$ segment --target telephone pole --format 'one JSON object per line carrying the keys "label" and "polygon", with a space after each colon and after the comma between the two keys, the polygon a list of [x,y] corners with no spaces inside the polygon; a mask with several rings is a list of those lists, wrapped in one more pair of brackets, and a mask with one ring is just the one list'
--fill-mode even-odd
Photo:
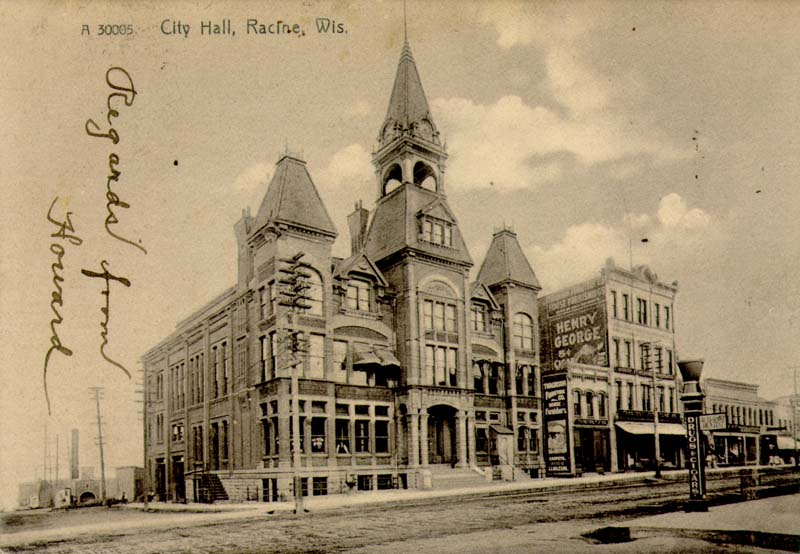
{"label": "telephone pole", "polygon": [[100,492],[101,496],[101,501],[105,503],[106,497],[106,482],[105,475],[104,452],[104,445],[102,429],[102,422],[100,410],[100,401],[103,390],[101,387],[90,387],[90,389],[93,393],[96,406],[96,412],[98,431],[98,442],[100,458],[101,488]]}
{"label": "telephone pole", "polygon": [[285,276],[277,281],[282,287],[280,305],[288,308],[287,319],[287,325],[291,373],[291,417],[292,435],[291,439],[292,449],[293,483],[296,514],[304,514],[302,490],[302,479],[300,474],[301,458],[301,442],[299,408],[299,382],[298,367],[301,361],[296,354],[305,351],[302,332],[295,329],[294,316],[305,311],[310,308],[308,292],[311,266],[302,260],[304,253],[299,252],[291,258],[278,260],[285,265],[278,270]]}

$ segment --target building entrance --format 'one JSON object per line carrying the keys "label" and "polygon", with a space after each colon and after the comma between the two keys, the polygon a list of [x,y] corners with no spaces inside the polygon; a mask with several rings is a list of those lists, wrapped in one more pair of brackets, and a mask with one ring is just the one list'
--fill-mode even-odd
{"label": "building entrance", "polygon": [[436,464],[455,464],[456,460],[456,427],[455,420],[456,410],[450,406],[438,405],[428,409],[428,417],[429,463]]}

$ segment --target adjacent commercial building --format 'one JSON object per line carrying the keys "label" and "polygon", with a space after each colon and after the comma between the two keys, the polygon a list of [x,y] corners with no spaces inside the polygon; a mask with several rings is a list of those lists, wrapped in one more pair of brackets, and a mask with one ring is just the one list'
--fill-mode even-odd
{"label": "adjacent commercial building", "polygon": [[[345,260],[331,256],[337,233],[303,160],[291,153],[281,157],[255,218],[247,210],[234,227],[238,245],[238,282],[178,325],[176,331],[142,356],[147,377],[146,427],[149,477],[159,498],[179,500],[233,499],[270,501],[292,496],[292,474],[297,468],[305,495],[401,487],[425,487],[448,470],[480,480],[491,465],[493,474],[510,480],[537,473],[543,468],[539,378],[538,281],[511,229],[498,230],[474,283],[468,278],[472,260],[447,197],[445,173],[447,154],[431,114],[408,43],[403,46],[386,117],[380,126],[373,160],[378,196],[372,213],[358,204],[348,219],[352,252]],[[285,260],[301,253],[308,266],[307,308],[294,314],[281,302],[287,288],[281,282]],[[299,444],[293,441],[290,382],[293,370],[299,373]],[[301,352],[291,352],[292,334],[300,332]],[[292,466],[293,447],[300,449],[301,467]]]}
{"label": "adjacent commercial building", "polygon": [[542,349],[542,382],[545,424],[547,469],[550,474],[574,474],[589,471],[617,471],[652,467],[655,456],[655,432],[659,435],[659,453],[664,467],[681,467],[685,437],[678,399],[679,377],[676,370],[675,317],[676,283],[665,283],[647,266],[639,266],[631,270],[619,267],[610,258],[598,277],[539,298],[539,313]]}

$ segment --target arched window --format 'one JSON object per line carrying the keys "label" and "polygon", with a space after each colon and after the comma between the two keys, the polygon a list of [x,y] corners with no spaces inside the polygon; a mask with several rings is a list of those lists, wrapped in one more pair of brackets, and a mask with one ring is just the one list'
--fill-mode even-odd
{"label": "arched window", "polygon": [[434,170],[429,165],[420,161],[415,164],[413,171],[413,177],[414,183],[424,188],[435,192],[437,188],[436,176]]}
{"label": "arched window", "polygon": [[309,287],[307,292],[309,309],[308,309],[307,313],[313,315],[323,315],[324,295],[322,280],[319,274],[315,271],[309,270],[309,276],[308,283]]}
{"label": "arched window", "polygon": [[603,391],[598,394],[598,417],[602,418],[606,418],[606,395]]}
{"label": "arched window", "polygon": [[391,192],[402,185],[402,168],[397,164],[393,164],[384,175],[383,182],[383,196]]}
{"label": "arched window", "polygon": [[578,390],[573,390],[573,400],[574,416],[577,417],[582,415],[581,405],[582,403],[582,393]]}
{"label": "arched window", "polygon": [[524,350],[534,350],[533,321],[531,317],[524,313],[518,313],[514,315],[513,322],[513,332],[514,346],[519,349]]}
{"label": "arched window", "polygon": [[594,394],[590,391],[585,392],[586,410],[586,417],[594,417]]}

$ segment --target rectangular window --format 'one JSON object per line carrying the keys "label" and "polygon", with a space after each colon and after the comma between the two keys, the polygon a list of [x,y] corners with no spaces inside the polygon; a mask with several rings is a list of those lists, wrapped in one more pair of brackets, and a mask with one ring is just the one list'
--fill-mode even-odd
{"label": "rectangular window", "polygon": [[538,452],[538,436],[536,430],[537,429],[529,428],[529,451],[533,453]]}
{"label": "rectangular window", "polygon": [[372,475],[358,475],[357,480],[357,489],[361,491],[367,491],[372,490]]}
{"label": "rectangular window", "polygon": [[389,453],[389,422],[385,420],[375,420],[375,449],[376,453]]}
{"label": "rectangular window", "polygon": [[432,242],[433,230],[433,223],[429,220],[425,220],[423,223],[423,240],[428,242]]}
{"label": "rectangular window", "polygon": [[612,306],[612,315],[614,318],[618,318],[618,311],[617,292],[612,290],[611,292]]}
{"label": "rectangular window", "polygon": [[626,340],[625,343],[625,367],[629,368],[633,368],[631,361],[631,353],[632,355],[631,349],[632,347],[631,342]]}
{"label": "rectangular window", "polygon": [[664,412],[666,408],[665,403],[665,390],[663,386],[659,386],[658,389],[658,409],[660,412]]}
{"label": "rectangular window", "polygon": [[453,333],[457,332],[457,328],[456,309],[454,305],[448,304],[445,307],[445,313],[446,317],[445,324],[445,331]]}
{"label": "rectangular window", "polygon": [[441,347],[437,347],[435,351],[435,380],[433,384],[443,386],[447,384],[446,379],[446,348]]}
{"label": "rectangular window", "polygon": [[443,225],[439,223],[434,223],[433,228],[433,242],[436,244],[444,244],[443,229]]}
{"label": "rectangular window", "polygon": [[311,439],[312,453],[326,453],[326,431],[327,419],[322,417],[313,417],[311,425]]}
{"label": "rectangular window", "polygon": [[634,390],[633,383],[626,383],[627,393],[627,404],[626,409],[630,410],[634,409]]}
{"label": "rectangular window", "polygon": [[649,411],[652,409],[651,402],[651,386],[647,385],[640,385],[641,395],[641,409],[644,411]]}
{"label": "rectangular window", "polygon": [[672,388],[668,388],[667,390],[668,392],[669,412],[673,413],[676,411],[675,408],[675,400],[674,393]]}
{"label": "rectangular window", "polygon": [[333,347],[333,370],[334,372],[333,379],[339,382],[345,382],[347,373],[347,359],[348,343],[343,341],[336,341],[335,339]]}
{"label": "rectangular window", "polygon": [[660,327],[660,318],[661,320],[660,314],[661,310],[660,309],[660,304],[656,303],[654,303],[653,310],[654,320],[653,322],[655,327]]}
{"label": "rectangular window", "polygon": [[313,379],[320,379],[324,378],[324,336],[316,334],[310,334],[309,337],[308,362],[308,372],[306,377]]}
{"label": "rectangular window", "polygon": [[671,311],[669,306],[664,306],[664,328],[666,329],[670,329],[670,311]]}
{"label": "rectangular window", "polygon": [[219,367],[220,363],[219,356],[219,351],[216,345],[212,349],[213,368],[214,388],[214,398],[219,397],[220,393],[220,384]]}
{"label": "rectangular window", "polygon": [[449,348],[447,351],[447,369],[448,379],[449,385],[455,387],[457,384],[457,349]]}
{"label": "rectangular window", "polygon": [[620,367],[621,363],[620,340],[617,338],[613,338],[614,354],[614,367]]}
{"label": "rectangular window", "polygon": [[266,287],[261,287],[259,290],[259,311],[260,319],[264,319],[268,316],[268,311],[269,293]]}
{"label": "rectangular window", "polygon": [[639,298],[637,298],[637,322],[640,324],[647,325],[647,300]]}
{"label": "rectangular window", "polygon": [[261,336],[259,340],[260,344],[260,382],[268,381],[268,367],[269,353],[268,340],[266,336]]}
{"label": "rectangular window", "polygon": [[622,381],[615,381],[616,405],[616,409],[619,410],[623,409],[623,398]]}
{"label": "rectangular window", "polygon": [[350,442],[349,419],[337,419],[335,424],[336,428],[336,453],[346,455],[350,454]]}
{"label": "rectangular window", "polygon": [[278,501],[277,479],[272,478],[270,479],[262,479],[262,502],[273,502]]}
{"label": "rectangular window", "polygon": [[476,439],[475,444],[476,452],[484,453],[488,453],[488,442],[487,429],[484,427],[478,427],[475,429],[476,435]]}
{"label": "rectangular window", "polygon": [[223,419],[221,429],[221,456],[223,461],[227,461],[228,457],[228,421]]}
{"label": "rectangular window", "polygon": [[270,281],[267,286],[268,293],[269,297],[269,315],[275,315],[277,311],[278,291],[274,281]]}
{"label": "rectangular window", "polygon": [[445,305],[438,302],[434,304],[434,330],[441,331],[445,330]]}
{"label": "rectangular window", "polygon": [[663,350],[660,346],[655,349],[655,360],[656,368],[659,373],[663,373]]}
{"label": "rectangular window", "polygon": [[446,246],[451,247],[452,245],[452,229],[450,225],[445,225],[444,228],[444,234],[443,245]]}
{"label": "rectangular window", "polygon": [[488,364],[488,393],[494,395],[499,394],[499,370],[497,364]]}
{"label": "rectangular window", "polygon": [[388,490],[394,488],[393,479],[391,474],[378,474],[376,482],[378,490]]}
{"label": "rectangular window", "polygon": [[273,378],[277,376],[278,366],[278,344],[277,335],[274,331],[269,334],[270,342],[270,372],[269,379]]}
{"label": "rectangular window", "polygon": [[518,452],[525,452],[527,444],[527,435],[528,429],[525,427],[519,427],[517,431],[517,448]]}
{"label": "rectangular window", "polygon": [[348,309],[362,311],[370,311],[370,286],[367,282],[356,280],[350,280],[347,286],[346,293],[346,304]]}
{"label": "rectangular window", "polygon": [[313,477],[313,496],[323,496],[328,494],[327,489],[327,477]]}
{"label": "rectangular window", "polygon": [[355,429],[356,451],[358,453],[366,453],[370,451],[369,424],[369,420],[355,420]]}
{"label": "rectangular window", "polygon": [[630,314],[629,295],[623,293],[622,295],[624,320],[629,321],[630,319]]}
{"label": "rectangular window", "polygon": [[667,374],[672,375],[674,370],[673,359],[673,354],[672,350],[668,349],[667,350]]}
{"label": "rectangular window", "polygon": [[648,344],[640,344],[640,368],[644,370],[651,370],[650,350]]}
{"label": "rectangular window", "polygon": [[472,319],[472,326],[474,331],[482,332],[486,332],[487,328],[487,323],[486,325],[487,317],[487,311],[485,306],[473,304],[471,309]]}
{"label": "rectangular window", "polygon": [[423,303],[423,311],[424,327],[426,331],[430,331],[434,329],[433,318],[433,302],[430,300],[425,300]]}
{"label": "rectangular window", "polygon": [[222,394],[227,395],[229,390],[230,378],[228,359],[227,353],[226,342],[222,342],[221,348],[222,370],[223,370],[222,377],[223,381]]}
{"label": "rectangular window", "polygon": [[527,392],[528,396],[536,396],[536,370],[534,366],[527,366]]}

